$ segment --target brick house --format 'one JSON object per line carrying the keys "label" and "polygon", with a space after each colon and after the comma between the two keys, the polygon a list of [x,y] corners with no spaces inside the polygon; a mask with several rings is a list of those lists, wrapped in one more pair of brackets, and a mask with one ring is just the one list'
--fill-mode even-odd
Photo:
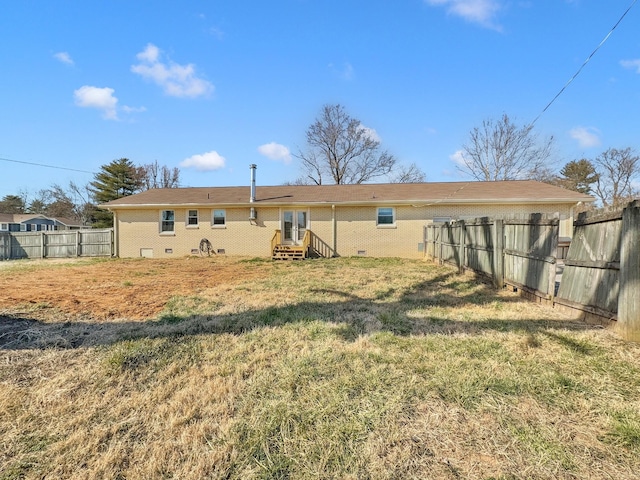
{"label": "brick house", "polygon": [[552,215],[560,219],[562,236],[570,237],[575,206],[593,201],[593,197],[535,181],[466,182],[298,186],[256,186],[252,169],[252,186],[154,189],[115,200],[100,206],[114,213],[116,254],[121,257],[174,257],[200,253],[200,244],[206,240],[213,253],[232,255],[269,257],[300,256],[357,256],[421,258],[423,254],[423,228],[427,223],[487,216],[511,218],[537,213]]}

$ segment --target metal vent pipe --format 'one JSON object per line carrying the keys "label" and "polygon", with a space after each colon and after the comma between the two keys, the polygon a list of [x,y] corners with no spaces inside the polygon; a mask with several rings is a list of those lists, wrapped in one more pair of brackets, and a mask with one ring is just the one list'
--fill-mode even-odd
{"label": "metal vent pipe", "polygon": [[254,164],[250,164],[251,180],[250,201],[251,203],[255,202],[256,198],[256,170],[257,166]]}

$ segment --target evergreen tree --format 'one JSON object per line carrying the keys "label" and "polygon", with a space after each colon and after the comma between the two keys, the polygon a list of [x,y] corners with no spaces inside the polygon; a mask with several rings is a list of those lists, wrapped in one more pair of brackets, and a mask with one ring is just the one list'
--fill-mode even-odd
{"label": "evergreen tree", "polygon": [[565,165],[560,172],[561,176],[558,181],[559,185],[565,188],[585,194],[590,194],[592,191],[591,185],[598,181],[598,175],[594,166],[589,160],[585,159],[571,161]]}
{"label": "evergreen tree", "polygon": [[[90,184],[90,190],[98,204],[105,203],[125,196],[132,195],[141,189],[141,182],[137,169],[129,159],[121,158],[101,167],[101,171],[95,175],[95,179]],[[105,210],[98,210],[93,214],[94,220],[93,225],[100,228],[108,228],[113,226],[113,217],[112,213]]]}
{"label": "evergreen tree", "polygon": [[25,202],[23,198],[17,195],[5,195],[0,202],[0,213],[13,214],[21,214],[25,213]]}

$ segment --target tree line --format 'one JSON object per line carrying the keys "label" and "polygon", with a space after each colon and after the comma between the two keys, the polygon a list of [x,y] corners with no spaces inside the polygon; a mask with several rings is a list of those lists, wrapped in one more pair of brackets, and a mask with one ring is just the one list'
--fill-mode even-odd
{"label": "tree line", "polygon": [[[594,196],[602,206],[619,206],[639,195],[636,181],[640,176],[640,158],[632,148],[609,148],[592,159],[584,158],[569,161],[556,173],[553,168],[554,137],[541,139],[531,124],[520,126],[504,113],[499,119],[488,119],[470,131],[468,140],[456,156],[458,170],[464,175],[479,181],[491,181],[533,179]],[[427,175],[415,164],[402,164],[393,154],[381,148],[381,141],[376,132],[348,113],[342,105],[327,104],[306,131],[306,147],[298,149],[296,156],[300,162],[300,176],[289,185],[355,184],[379,181],[394,183],[424,182]],[[101,167],[94,180],[83,186],[71,182],[66,189],[58,185],[38,191],[30,200],[27,195],[7,195],[0,200],[0,213],[29,213],[61,218],[69,218],[94,227],[110,227],[113,223],[111,212],[99,209],[97,205],[129,195],[154,188],[174,188],[180,186],[180,173],[178,169],[154,163],[136,166],[128,158],[121,158]]]}
{"label": "tree line", "polygon": [[639,195],[637,182],[640,177],[640,158],[633,148],[609,148],[592,159],[582,158],[569,161],[556,173],[553,168],[554,158],[554,137],[541,139],[531,124],[519,126],[504,113],[500,119],[488,119],[483,121],[481,126],[472,129],[469,138],[458,155],[458,168],[461,173],[480,181],[491,181],[529,179],[542,181],[571,190],[594,196],[603,207],[623,205]]}
{"label": "tree line", "polygon": [[0,213],[21,214],[39,214],[54,218],[65,218],[98,228],[107,228],[113,225],[112,213],[101,209],[96,205],[154,188],[174,188],[180,185],[180,170],[161,165],[156,161],[150,164],[136,165],[127,158],[120,158],[102,166],[92,181],[85,185],[79,185],[71,181],[66,189],[56,183],[49,188],[39,190],[31,199],[28,193],[5,195],[0,201]]}

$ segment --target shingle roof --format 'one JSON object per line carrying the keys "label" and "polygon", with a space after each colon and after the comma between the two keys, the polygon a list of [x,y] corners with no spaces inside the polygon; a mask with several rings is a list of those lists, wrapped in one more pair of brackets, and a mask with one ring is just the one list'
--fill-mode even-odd
{"label": "shingle roof", "polygon": [[[338,204],[363,205],[374,204],[424,204],[435,203],[439,204],[500,203],[565,203],[592,202],[594,197],[536,181],[520,181],[416,183],[398,184],[373,184],[302,186],[298,185],[270,186],[256,186],[256,199],[254,205],[293,205]],[[250,205],[250,186],[237,186],[235,187],[203,187],[160,189],[153,189],[106,203],[100,206],[108,209],[187,205],[194,206],[221,205],[233,206]]]}
{"label": "shingle roof", "polygon": [[66,226],[82,226],[82,222],[72,219],[64,217],[48,217],[44,215],[40,214],[12,214],[0,213],[0,221],[8,223],[21,223],[38,218],[45,219],[53,220]]}

